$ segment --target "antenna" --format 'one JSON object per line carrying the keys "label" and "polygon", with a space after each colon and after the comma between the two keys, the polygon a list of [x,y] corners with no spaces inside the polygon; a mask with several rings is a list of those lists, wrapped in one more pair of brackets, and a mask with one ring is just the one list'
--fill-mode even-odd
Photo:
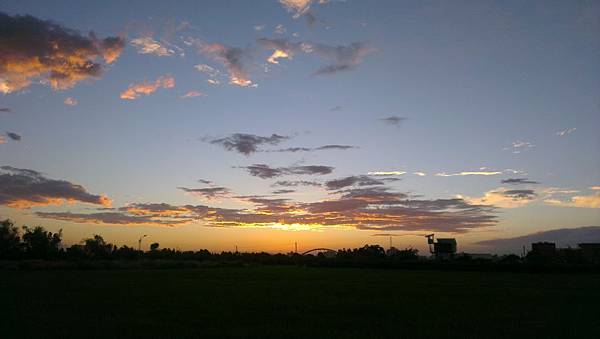
{"label": "antenna", "polygon": [[297,242],[295,242],[295,253],[298,253],[298,249]]}

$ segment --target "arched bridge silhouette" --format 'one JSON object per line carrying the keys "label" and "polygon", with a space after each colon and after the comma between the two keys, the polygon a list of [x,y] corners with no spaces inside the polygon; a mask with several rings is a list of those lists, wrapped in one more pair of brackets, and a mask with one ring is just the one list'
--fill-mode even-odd
{"label": "arched bridge silhouette", "polygon": [[316,248],[309,250],[302,253],[301,254],[301,255],[305,255],[311,253],[311,252],[324,251],[330,251],[337,252],[337,250],[326,248]]}

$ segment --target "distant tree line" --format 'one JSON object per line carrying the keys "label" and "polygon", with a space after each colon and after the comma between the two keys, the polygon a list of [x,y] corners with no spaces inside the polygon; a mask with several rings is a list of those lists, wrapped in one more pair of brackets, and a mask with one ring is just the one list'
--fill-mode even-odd
{"label": "distant tree line", "polygon": [[[17,261],[39,260],[48,261],[74,261],[95,262],[144,260],[148,261],[207,262],[218,264],[234,264],[289,265],[335,267],[345,267],[451,269],[489,269],[530,270],[533,266],[563,265],[574,266],[583,265],[581,257],[575,254],[564,256],[568,261],[556,261],[555,257],[544,257],[531,251],[524,259],[514,254],[499,257],[495,260],[472,259],[468,254],[459,255],[450,261],[436,261],[418,255],[418,250],[410,248],[401,250],[395,249],[387,251],[379,245],[366,245],[359,248],[339,250],[332,255],[325,253],[302,255],[297,253],[273,254],[262,252],[230,252],[212,253],[205,249],[194,251],[184,251],[160,247],[159,243],[151,243],[149,251],[142,251],[126,245],[119,247],[104,240],[99,234],[67,247],[62,244],[62,230],[54,233],[47,230],[43,226],[17,228],[11,220],[0,221],[0,260]],[[600,266],[596,265],[592,269],[597,272]]]}

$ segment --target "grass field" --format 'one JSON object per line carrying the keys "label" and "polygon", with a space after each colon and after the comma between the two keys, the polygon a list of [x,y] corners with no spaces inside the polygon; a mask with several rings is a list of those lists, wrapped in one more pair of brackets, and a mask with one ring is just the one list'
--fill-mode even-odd
{"label": "grass field", "polygon": [[0,271],[0,338],[84,337],[89,338],[139,337],[181,337],[323,338],[341,337],[360,338],[521,338],[600,338],[600,275],[527,274],[478,272],[450,272],[280,267],[252,267],[173,270],[47,271]]}

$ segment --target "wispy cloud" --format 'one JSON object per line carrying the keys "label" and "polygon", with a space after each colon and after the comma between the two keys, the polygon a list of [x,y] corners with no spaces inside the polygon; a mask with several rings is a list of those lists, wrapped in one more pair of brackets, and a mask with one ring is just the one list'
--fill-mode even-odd
{"label": "wispy cloud", "polygon": [[158,77],[153,83],[146,80],[141,83],[133,84],[129,86],[126,90],[121,93],[120,98],[127,100],[134,100],[138,99],[142,95],[148,95],[154,92],[159,88],[163,88],[167,89],[175,87],[175,79],[169,75]]}
{"label": "wispy cloud", "polygon": [[576,128],[570,128],[556,132],[556,135],[561,137],[566,136],[576,131]]}
{"label": "wispy cloud", "polygon": [[39,172],[28,169],[21,169],[3,165],[0,169],[0,205],[3,205],[14,208],[24,209],[36,206],[59,205],[65,203],[73,203],[78,202],[106,206],[110,206],[110,200],[104,196],[91,194],[82,186],[67,181],[50,179],[45,177]]}
{"label": "wispy cloud", "polygon": [[551,198],[543,200],[545,203],[550,205],[564,207],[589,208],[600,208],[600,192],[595,192],[594,194],[588,195],[581,195],[573,196],[565,200]]}
{"label": "wispy cloud", "polygon": [[322,184],[318,182],[314,181],[298,180],[286,181],[288,180],[284,180],[283,181],[279,181],[275,182],[272,186],[277,187],[277,186],[286,187],[309,186],[322,186]]}
{"label": "wispy cloud", "polygon": [[533,148],[535,145],[534,145],[530,142],[518,140],[513,142],[512,142],[511,146],[502,149],[506,151],[511,150],[513,154],[518,154],[529,149]]}
{"label": "wispy cloud", "polygon": [[78,100],[72,97],[68,97],[64,100],[64,104],[70,106],[74,106],[78,104]]}
{"label": "wispy cloud", "polygon": [[323,4],[329,2],[329,0],[279,0],[282,6],[289,12],[293,13],[293,18],[298,18],[303,15],[308,14],[312,4]]}
{"label": "wispy cloud", "polygon": [[205,95],[202,92],[193,90],[191,91],[189,91],[185,94],[180,97],[182,98],[192,98],[201,96]]}
{"label": "wispy cloud", "polygon": [[369,175],[380,176],[397,176],[402,175],[407,173],[404,171],[375,171],[373,172],[368,172]]}
{"label": "wispy cloud", "polygon": [[193,195],[204,200],[212,200],[216,199],[225,198],[229,196],[231,192],[228,188],[222,187],[195,188],[177,187],[181,190],[185,192]]}
{"label": "wispy cloud", "polygon": [[300,165],[285,167],[271,167],[265,164],[255,164],[253,165],[241,167],[247,170],[250,175],[265,179],[278,177],[286,175],[324,175],[332,173],[334,167],[317,165],[298,166]]}
{"label": "wispy cloud", "polygon": [[333,150],[346,150],[358,148],[356,146],[344,145],[323,145],[325,146],[315,147],[291,147],[282,149],[272,150],[266,151],[269,152],[289,152],[293,153],[300,152],[310,152],[314,151]]}
{"label": "wispy cloud", "polygon": [[507,178],[509,179],[505,179],[501,180],[501,183],[506,184],[539,184],[539,182],[535,181],[529,180],[526,178]]}
{"label": "wispy cloud", "polygon": [[118,58],[124,47],[124,39],[116,37],[110,37],[99,40],[93,32],[86,36],[81,35],[75,31],[52,22],[39,19],[29,15],[21,15],[11,16],[0,12],[0,42],[0,92],[6,94],[20,91],[28,87],[33,81],[38,80],[43,84],[49,85],[53,90],[62,90],[74,87],[79,82],[87,79],[100,77],[105,66],[97,60],[102,59],[105,64],[110,64]]}
{"label": "wispy cloud", "polygon": [[235,151],[247,156],[258,151],[260,146],[269,145],[277,145],[284,141],[289,139],[291,137],[274,134],[270,136],[260,136],[251,134],[235,133],[223,138],[215,138],[205,137],[200,140],[202,140],[222,147],[229,151]]}
{"label": "wispy cloud", "polygon": [[413,172],[414,175],[420,176],[422,177],[427,175],[427,173],[423,172]]}
{"label": "wispy cloud", "polygon": [[383,122],[388,125],[397,126],[399,126],[408,118],[404,117],[395,116],[392,116],[380,119]]}
{"label": "wispy cloud", "polygon": [[504,172],[496,171],[462,171],[464,172],[452,173],[447,173],[443,172],[439,173],[436,173],[435,176],[443,177],[464,176],[488,176],[499,175],[503,173]]}
{"label": "wispy cloud", "polygon": [[231,84],[243,87],[256,87],[257,85],[250,79],[245,67],[245,61],[249,58],[247,50],[240,48],[227,46],[219,43],[206,44],[201,42],[200,45],[200,52],[223,64],[229,73],[229,82]]}
{"label": "wispy cloud", "polygon": [[169,48],[160,42],[155,40],[151,37],[142,37],[131,40],[130,44],[135,47],[139,54],[150,54],[161,57],[164,56],[172,56],[176,54],[175,50]]}

